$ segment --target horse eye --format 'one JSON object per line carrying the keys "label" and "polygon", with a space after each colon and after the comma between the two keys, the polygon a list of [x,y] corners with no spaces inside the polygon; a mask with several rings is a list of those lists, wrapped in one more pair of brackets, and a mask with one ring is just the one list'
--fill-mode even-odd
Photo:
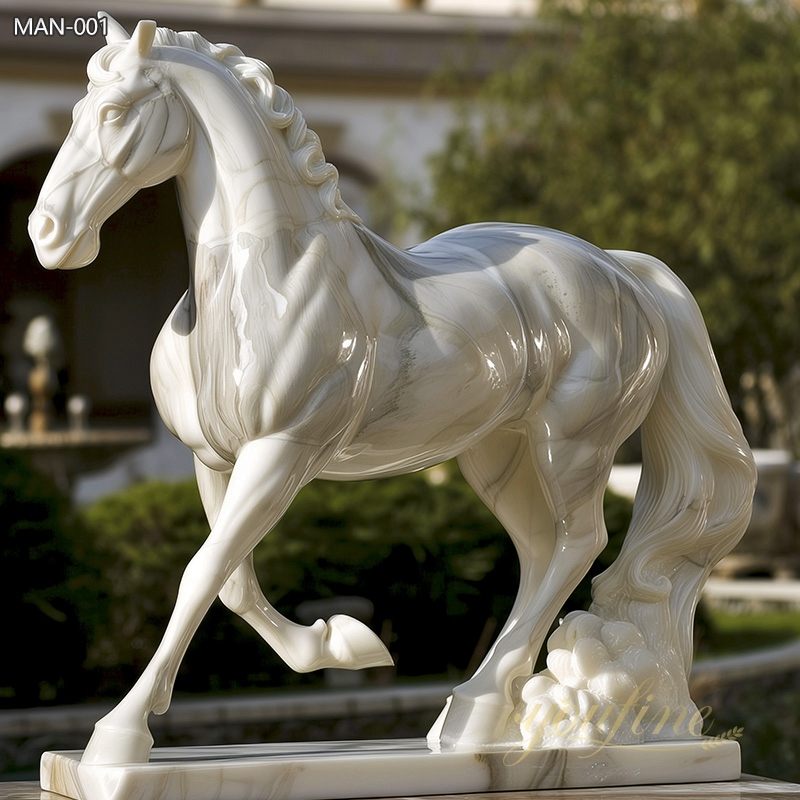
{"label": "horse eye", "polygon": [[103,107],[100,112],[100,120],[101,124],[106,124],[116,122],[122,119],[126,113],[126,109],[120,105],[110,104]]}

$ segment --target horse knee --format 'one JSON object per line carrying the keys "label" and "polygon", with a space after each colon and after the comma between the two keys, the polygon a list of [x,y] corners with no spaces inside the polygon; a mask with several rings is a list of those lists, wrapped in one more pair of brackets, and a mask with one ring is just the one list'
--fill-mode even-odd
{"label": "horse knee", "polygon": [[211,603],[216,595],[220,595],[228,580],[229,576],[222,566],[221,561],[214,553],[206,551],[205,545],[189,562],[184,571],[178,589],[178,600],[175,607],[182,605],[187,609]]}
{"label": "horse knee", "polygon": [[232,612],[240,616],[245,614],[252,608],[254,601],[251,593],[247,591],[247,583],[236,580],[235,577],[231,577],[223,586],[219,593],[219,597],[222,603]]}
{"label": "horse knee", "polygon": [[563,524],[558,526],[557,533],[556,550],[563,552],[569,551],[593,559],[599,556],[605,548],[608,542],[608,534],[604,525],[578,526],[568,526]]}
{"label": "horse knee", "polygon": [[608,534],[604,525],[600,529],[595,531],[591,544],[592,545],[591,549],[593,560],[597,558],[603,551],[608,543]]}

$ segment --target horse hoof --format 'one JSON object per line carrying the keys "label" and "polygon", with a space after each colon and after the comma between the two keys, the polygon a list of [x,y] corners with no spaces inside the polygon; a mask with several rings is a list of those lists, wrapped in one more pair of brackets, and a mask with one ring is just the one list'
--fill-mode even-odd
{"label": "horse hoof", "polygon": [[95,726],[94,731],[81,758],[81,763],[88,765],[101,765],[147,763],[153,743],[153,739],[149,732],[119,729],[103,725],[100,721]]}
{"label": "horse hoof", "polygon": [[330,665],[342,669],[359,669],[382,666],[392,666],[394,662],[384,644],[370,628],[353,618],[346,615],[335,615],[328,620],[328,637],[327,648],[335,663]]}
{"label": "horse hoof", "polygon": [[426,738],[429,748],[439,752],[442,738],[442,730],[452,702],[452,694],[447,699],[443,708],[433,725],[428,732]]}
{"label": "horse hoof", "polygon": [[464,697],[454,692],[428,735],[428,744],[442,750],[463,749],[474,749],[482,746],[506,744],[504,734],[514,707],[501,699]]}

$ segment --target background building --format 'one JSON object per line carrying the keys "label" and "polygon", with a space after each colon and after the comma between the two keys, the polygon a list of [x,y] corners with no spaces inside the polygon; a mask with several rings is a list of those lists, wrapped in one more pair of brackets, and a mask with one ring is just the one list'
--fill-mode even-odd
{"label": "background building", "polygon": [[[187,286],[186,254],[172,185],[142,192],[104,226],[102,254],[88,270],[52,274],[39,267],[27,236],[26,222],[51,161],[69,129],[71,107],[85,94],[85,63],[104,42],[100,35],[89,36],[99,7],[81,0],[0,2],[0,216],[3,277],[0,281],[0,355],[2,362],[0,393],[25,392],[29,364],[22,349],[22,335],[30,319],[43,313],[53,317],[65,341],[58,402],[77,392],[91,398],[93,424],[156,424],[151,402],[148,365],[150,349],[162,322]],[[427,158],[440,148],[451,121],[450,103],[429,93],[432,76],[454,66],[467,67],[476,80],[500,63],[511,38],[530,22],[531,0],[277,0],[263,3],[152,3],[106,2],[105,9],[130,31],[142,17],[177,30],[195,29],[212,42],[228,41],[271,65],[279,84],[291,93],[312,128],[320,135],[327,158],[339,168],[342,194],[373,228],[385,228],[376,209],[386,210],[397,179],[425,193]],[[110,483],[78,486],[85,497],[138,475],[188,470],[188,452],[161,432],[159,449],[128,454]]]}

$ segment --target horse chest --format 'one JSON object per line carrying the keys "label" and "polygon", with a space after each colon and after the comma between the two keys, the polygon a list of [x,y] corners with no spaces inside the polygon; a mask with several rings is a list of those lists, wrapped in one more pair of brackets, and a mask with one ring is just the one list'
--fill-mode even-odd
{"label": "horse chest", "polygon": [[188,311],[191,304],[182,301],[165,324],[155,344],[151,360],[151,382],[158,410],[168,428],[196,454],[197,458],[213,470],[226,471],[232,467],[244,443],[277,434],[322,444],[337,438],[347,428],[360,402],[355,388],[368,352],[367,337],[357,332],[333,334],[331,330],[304,320],[319,336],[294,336],[302,325],[274,326],[272,333],[253,340],[238,336],[235,325]]}
{"label": "horse chest", "polygon": [[195,370],[193,370],[189,337],[176,332],[185,321],[179,305],[167,321],[156,341],[151,357],[151,386],[158,411],[164,423],[171,432],[192,450],[198,459],[211,469],[226,471],[230,469],[233,462],[213,443],[203,430],[197,403],[198,389]]}

